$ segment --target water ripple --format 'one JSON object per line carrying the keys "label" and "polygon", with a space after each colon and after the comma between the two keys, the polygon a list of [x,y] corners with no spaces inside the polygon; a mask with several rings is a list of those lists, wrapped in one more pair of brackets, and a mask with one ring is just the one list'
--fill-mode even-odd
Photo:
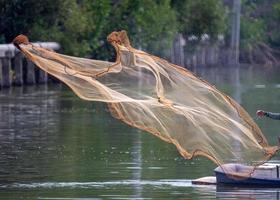
{"label": "water ripple", "polygon": [[138,185],[143,186],[147,185],[154,186],[160,186],[165,187],[163,186],[176,187],[188,187],[192,186],[191,181],[192,180],[186,179],[178,179],[174,180],[170,179],[172,180],[160,180],[156,181],[144,180],[127,180],[96,182],[44,182],[22,183],[14,183],[10,184],[0,185],[0,188],[5,189],[9,188],[12,189],[19,188],[24,189],[45,188],[90,188],[103,187],[109,186],[130,185]]}

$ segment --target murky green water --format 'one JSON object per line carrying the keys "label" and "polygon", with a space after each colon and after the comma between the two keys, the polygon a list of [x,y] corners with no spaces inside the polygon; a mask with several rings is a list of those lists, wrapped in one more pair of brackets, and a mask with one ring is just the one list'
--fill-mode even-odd
{"label": "murky green water", "polygon": [[[183,160],[173,146],[165,143],[151,135],[132,128],[111,117],[104,103],[88,102],[79,99],[66,87],[59,85],[48,86],[16,88],[0,91],[0,199],[158,199],[279,199],[280,189],[266,189],[224,188],[213,186],[193,186],[190,180],[204,176],[213,175],[214,164],[203,158],[196,158],[192,160]],[[219,88],[232,96],[243,105],[253,117],[257,109],[263,109],[280,112],[280,70],[272,68],[243,67],[239,69],[229,68],[212,68],[196,69],[196,73],[208,80]],[[277,145],[277,137],[280,133],[280,121],[274,121],[267,119],[258,119],[257,122],[273,145]],[[280,156],[276,156],[273,160],[279,160]]]}

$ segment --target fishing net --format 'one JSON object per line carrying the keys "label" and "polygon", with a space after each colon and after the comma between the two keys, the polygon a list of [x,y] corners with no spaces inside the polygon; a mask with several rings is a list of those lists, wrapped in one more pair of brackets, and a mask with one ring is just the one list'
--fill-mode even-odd
{"label": "fishing net", "polygon": [[61,80],[66,84],[81,98],[86,100],[106,102],[112,115],[127,124],[152,134],[166,142],[174,144],[182,156],[188,160],[196,156],[204,156],[221,166],[226,163],[239,163],[253,166],[242,175],[249,175],[254,167],[270,159],[277,151],[279,147],[271,147],[259,128],[244,109],[232,99],[205,81],[197,77],[188,70],[170,63],[165,60],[136,49],[131,46],[125,31],[111,33],[107,39],[114,47],[116,51],[116,62],[111,62],[81,58],[64,55],[30,44],[26,37],[21,35],[14,39],[14,43],[22,52],[25,56],[35,63],[38,67]]}

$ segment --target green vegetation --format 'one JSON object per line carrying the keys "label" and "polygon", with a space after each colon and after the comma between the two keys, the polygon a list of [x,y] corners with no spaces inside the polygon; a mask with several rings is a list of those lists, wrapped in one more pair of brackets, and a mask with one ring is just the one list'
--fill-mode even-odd
{"label": "green vegetation", "polygon": [[[177,1],[163,0],[159,1],[149,0],[137,0],[133,1],[129,0],[118,1],[108,0],[97,0],[93,1],[89,0],[71,0],[67,1],[59,0],[2,0],[0,3],[0,30],[3,34],[0,38],[0,42],[10,42],[16,35],[21,33],[29,36],[30,40],[34,41],[38,40],[57,41],[61,43],[65,53],[83,56],[91,56],[99,58],[113,58],[113,51],[108,51],[109,46],[105,40],[107,35],[114,30],[124,29],[128,31],[134,46],[165,56],[169,56],[169,48],[173,39],[175,34],[180,30],[187,34],[199,34],[208,33],[214,36],[219,32],[222,33],[225,29],[223,6],[219,0],[206,0],[193,2],[188,0],[182,1]],[[187,8],[187,13],[183,11]]]}
{"label": "green vegetation", "polygon": [[241,38],[240,42],[241,46],[241,54],[243,58],[248,59],[247,61],[251,62],[258,62],[267,63],[271,62],[278,63],[277,59],[278,55],[277,50],[280,46],[280,34],[279,30],[280,14],[280,2],[276,0],[269,0],[271,1],[263,0],[242,0],[242,6],[241,29]]}
{"label": "green vegetation", "polygon": [[106,12],[108,9],[106,4],[101,1],[92,3],[90,5],[90,1],[82,1],[85,3],[77,3],[77,1],[71,0],[67,1],[61,0],[30,0],[26,1],[22,0],[5,0],[0,2],[0,32],[4,34],[4,38],[5,42],[10,42],[16,35],[21,33],[28,35],[32,41],[57,41],[61,43],[64,52],[76,55],[85,55],[92,51],[91,43],[95,42],[100,34],[100,29],[105,23],[101,16],[106,16]]}
{"label": "green vegetation", "polygon": [[[79,0],[81,1],[71,0],[67,1],[61,0],[5,0],[0,2],[0,31],[1,33],[0,42],[11,42],[14,37],[19,34],[25,34],[29,36],[30,40],[34,41],[38,40],[57,41],[61,43],[65,53],[83,56],[93,56],[101,58],[108,58],[109,51],[105,50],[108,46],[106,38],[109,33],[115,30],[124,29],[128,31],[134,45],[140,48],[146,49],[168,55],[161,50],[171,45],[172,38],[177,31],[176,18],[175,12],[171,7],[170,0],[157,1],[149,0],[137,0],[133,1],[125,0],[121,1],[99,0],[92,1],[90,0]],[[114,55],[109,55],[110,59]]]}
{"label": "green vegetation", "polygon": [[[177,30],[176,27],[176,18],[174,10],[171,9],[170,4],[170,0],[163,0],[159,2],[151,0],[125,0],[121,1],[117,1],[110,4],[110,10],[107,17],[105,18],[106,22],[106,26],[103,27],[102,33],[99,39],[102,43],[98,45],[104,45],[108,48],[108,44],[105,40],[108,34],[115,30],[121,30],[123,29],[128,31],[130,39],[132,40],[133,46],[155,52],[164,56],[168,55],[170,52],[164,52],[163,49],[169,49],[165,47],[170,47],[172,39]],[[108,58],[106,52],[99,52],[94,56],[97,57],[104,54],[103,58]],[[112,55],[108,56],[112,58]]]}
{"label": "green vegetation", "polygon": [[218,0],[199,0],[195,1],[191,0],[179,0],[174,2],[174,7],[176,8],[180,27],[179,28],[182,33],[186,36],[193,35],[197,35],[199,36],[205,33],[209,35],[211,38],[215,39],[220,34],[224,34],[227,28],[226,18],[227,14],[227,9],[223,6],[222,1]]}
{"label": "green vegetation", "polygon": [[[62,0],[0,0],[0,43],[9,43],[17,35],[21,33],[29,36],[30,40],[35,41],[56,41],[62,44],[63,52],[72,55],[94,57],[100,59],[114,59],[114,53],[106,40],[107,35],[114,30],[119,30],[123,29],[127,30],[134,46],[165,57],[169,56],[169,52],[170,46],[176,33],[180,32],[186,37],[194,35],[199,38],[204,34],[209,35],[212,42],[216,41],[219,34],[225,35],[226,39],[229,37],[231,8],[224,4],[225,0],[121,0],[70,0],[66,1]],[[279,29],[280,13],[280,2],[276,0],[242,0],[242,8],[240,42],[242,58],[247,61],[262,60],[274,61],[278,53],[274,50],[280,47],[280,33]]]}

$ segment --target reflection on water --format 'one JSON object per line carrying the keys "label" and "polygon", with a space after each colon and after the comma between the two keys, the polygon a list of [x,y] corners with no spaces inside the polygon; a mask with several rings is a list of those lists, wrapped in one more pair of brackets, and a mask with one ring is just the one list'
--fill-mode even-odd
{"label": "reflection on water", "polygon": [[218,186],[217,189],[217,194],[216,192],[217,199],[254,199],[258,200],[269,199],[280,199],[280,189],[276,188],[256,188],[252,189],[248,188],[242,188],[226,187],[222,187]]}
{"label": "reflection on water", "polygon": [[[53,85],[49,86],[15,88],[0,91],[0,197],[7,199],[17,199],[21,197],[25,199],[141,199],[235,199],[279,199],[279,189],[226,188],[211,186],[192,186],[190,180],[199,177],[213,175],[214,164],[203,158],[196,158],[192,160],[184,160],[172,145],[164,143],[151,135],[129,127],[111,117],[106,106],[102,103],[90,102],[80,100],[68,89],[60,85]],[[238,68],[197,68],[195,72],[235,98],[253,117],[256,109],[264,109],[279,112],[280,80],[280,71],[274,67],[268,69],[252,67]],[[267,119],[256,119],[272,146],[277,143],[276,139],[279,134],[280,122]],[[273,160],[279,160],[278,154]]]}
{"label": "reflection on water", "polygon": [[170,179],[166,180],[149,181],[141,180],[135,180],[130,180],[109,181],[103,182],[46,182],[40,183],[36,182],[30,183],[14,183],[2,185],[0,185],[0,188],[6,188],[10,189],[15,188],[62,188],[66,187],[66,188],[70,187],[75,188],[91,188],[100,187],[123,186],[127,185],[129,186],[133,186],[133,185],[138,187],[141,186],[149,186],[168,187],[188,187],[192,186],[191,181],[186,179],[186,180],[181,179],[175,180]]}

